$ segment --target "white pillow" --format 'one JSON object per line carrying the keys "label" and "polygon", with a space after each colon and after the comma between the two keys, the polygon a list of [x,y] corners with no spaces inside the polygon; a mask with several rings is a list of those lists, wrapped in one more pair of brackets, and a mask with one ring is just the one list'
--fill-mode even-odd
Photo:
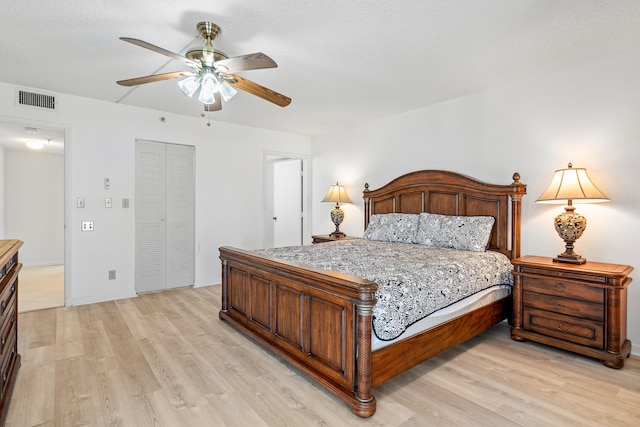
{"label": "white pillow", "polygon": [[363,238],[369,240],[392,242],[415,243],[415,239],[418,227],[419,219],[419,214],[391,213],[387,214],[376,214],[372,215],[369,223],[364,233]]}
{"label": "white pillow", "polygon": [[423,245],[480,252],[484,252],[488,246],[495,218],[491,216],[460,216],[442,215],[427,213],[421,213],[419,216],[419,224],[415,242]]}

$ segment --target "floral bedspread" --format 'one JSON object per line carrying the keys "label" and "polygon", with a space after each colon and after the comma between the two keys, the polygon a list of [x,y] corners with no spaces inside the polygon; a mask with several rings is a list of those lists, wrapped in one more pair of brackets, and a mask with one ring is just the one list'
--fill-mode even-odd
{"label": "floral bedspread", "polygon": [[512,265],[507,257],[497,252],[473,252],[406,243],[395,243],[355,239],[302,246],[262,249],[255,252],[285,260],[298,262],[314,267],[342,273],[370,280],[378,284],[377,301],[373,311],[373,331],[380,340],[388,341],[399,337],[409,326],[436,311],[484,289],[501,284],[513,284]]}

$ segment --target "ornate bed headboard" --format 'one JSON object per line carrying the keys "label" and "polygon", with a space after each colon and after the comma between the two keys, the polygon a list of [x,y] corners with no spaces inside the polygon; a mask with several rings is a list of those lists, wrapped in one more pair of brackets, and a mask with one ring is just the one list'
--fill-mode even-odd
{"label": "ornate bed headboard", "polygon": [[364,206],[364,224],[366,229],[372,214],[395,213],[420,213],[424,212],[447,215],[482,216],[494,216],[495,223],[489,245],[489,250],[499,251],[512,259],[520,256],[521,198],[526,192],[526,186],[519,181],[520,177],[518,173],[513,174],[513,183],[508,185],[488,184],[454,172],[438,170],[423,170],[409,173],[399,177],[380,188],[371,191],[367,183],[363,192]]}

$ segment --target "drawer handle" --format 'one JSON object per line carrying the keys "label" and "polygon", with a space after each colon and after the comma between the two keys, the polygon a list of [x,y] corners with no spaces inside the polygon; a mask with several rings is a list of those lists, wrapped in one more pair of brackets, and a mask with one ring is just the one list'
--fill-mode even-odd
{"label": "drawer handle", "polygon": [[3,378],[3,382],[6,382],[7,378],[7,377],[6,373],[3,373],[3,377],[1,378]]}
{"label": "drawer handle", "polygon": [[6,304],[7,304],[5,300],[3,300],[1,304],[2,311],[3,310],[6,308]]}
{"label": "drawer handle", "polygon": [[11,288],[11,293],[14,293],[15,291],[15,284],[13,284]]}
{"label": "drawer handle", "polygon": [[1,341],[1,345],[4,346],[5,342],[5,337],[2,337],[0,341]]}
{"label": "drawer handle", "polygon": [[556,290],[559,292],[563,292],[564,290],[564,285],[561,283],[557,283],[556,286]]}
{"label": "drawer handle", "polygon": [[561,323],[560,322],[557,326],[557,330],[560,331],[564,330],[563,329],[563,324]]}
{"label": "drawer handle", "polygon": [[564,305],[562,301],[557,301],[556,304],[557,308],[562,308]]}

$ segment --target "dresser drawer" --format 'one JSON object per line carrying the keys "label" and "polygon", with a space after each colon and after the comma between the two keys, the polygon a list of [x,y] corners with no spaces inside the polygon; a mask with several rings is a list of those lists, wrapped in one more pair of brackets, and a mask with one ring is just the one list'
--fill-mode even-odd
{"label": "dresser drawer", "polygon": [[602,304],[604,303],[604,289],[585,285],[586,284],[576,283],[559,279],[540,277],[533,277],[525,276],[523,279],[523,289],[527,291],[556,296],[581,300]]}
{"label": "dresser drawer", "polygon": [[531,308],[525,308],[523,317],[524,329],[560,339],[591,347],[602,349],[604,346],[604,330],[603,323],[550,312]]}
{"label": "dresser drawer", "polygon": [[10,351],[10,344],[12,341],[12,335],[15,335],[16,331],[15,322],[16,324],[16,317],[15,304],[12,304],[5,317],[5,319],[1,326],[0,331],[0,360],[4,360],[7,351]]}
{"label": "dresser drawer", "polygon": [[604,305],[601,303],[597,303],[581,300],[566,298],[562,296],[543,294],[534,292],[524,291],[523,294],[524,306],[528,307],[571,316],[589,319],[600,322],[604,322]]}
{"label": "dresser drawer", "polygon": [[15,269],[9,273],[9,275],[2,280],[0,296],[0,318],[2,318],[11,304],[14,297],[16,293],[16,282],[18,271]]}
{"label": "dresser drawer", "polygon": [[7,355],[2,360],[1,368],[0,373],[0,385],[1,395],[4,400],[4,395],[7,390],[7,387],[12,377],[12,372],[14,369],[15,362],[18,355],[17,348],[17,343],[16,336],[15,332],[10,336],[11,340],[7,349]]}

